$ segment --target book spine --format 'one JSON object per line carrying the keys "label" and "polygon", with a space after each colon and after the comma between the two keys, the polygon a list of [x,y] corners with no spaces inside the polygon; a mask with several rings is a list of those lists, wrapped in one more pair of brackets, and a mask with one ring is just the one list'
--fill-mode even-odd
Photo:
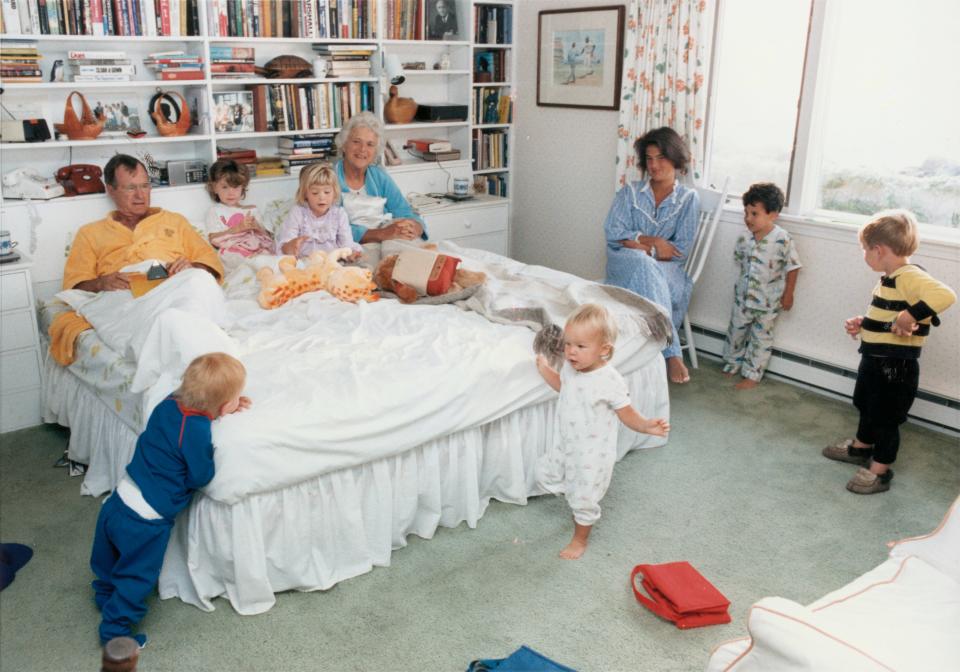
{"label": "book spine", "polygon": [[121,59],[126,58],[126,53],[122,51],[97,51],[76,50],[67,52],[67,58],[71,60],[79,60],[83,59],[90,60],[98,59],[102,60],[111,59]]}
{"label": "book spine", "polygon": [[2,0],[2,11],[4,24],[7,34],[23,34],[18,4],[18,0]]}
{"label": "book spine", "polygon": [[180,69],[176,69],[172,70],[164,70],[159,73],[161,80],[201,80],[205,77],[202,69],[188,69],[184,70]]}
{"label": "book spine", "polygon": [[84,75],[107,74],[136,74],[136,67],[132,65],[106,66],[100,66],[80,65],[71,67],[75,73]]}

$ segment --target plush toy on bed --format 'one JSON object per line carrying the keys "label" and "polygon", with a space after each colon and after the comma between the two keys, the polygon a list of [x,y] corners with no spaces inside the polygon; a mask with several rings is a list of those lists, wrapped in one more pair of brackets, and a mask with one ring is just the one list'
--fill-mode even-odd
{"label": "plush toy on bed", "polygon": [[398,254],[390,255],[380,261],[373,275],[376,286],[382,290],[395,294],[402,303],[413,303],[421,297],[433,297],[466,298],[465,290],[478,287],[486,278],[485,273],[459,268],[460,258],[439,253],[432,249],[411,247]]}
{"label": "plush toy on bed", "polygon": [[369,270],[356,267],[342,267],[338,260],[351,256],[354,252],[348,248],[342,248],[328,253],[316,251],[307,258],[303,268],[298,268],[296,260],[293,256],[282,257],[278,263],[280,273],[274,272],[272,268],[266,267],[257,272],[257,277],[261,284],[261,290],[257,298],[258,303],[265,309],[275,308],[304,293],[324,289],[340,300],[355,303],[361,300],[375,302],[378,298]]}

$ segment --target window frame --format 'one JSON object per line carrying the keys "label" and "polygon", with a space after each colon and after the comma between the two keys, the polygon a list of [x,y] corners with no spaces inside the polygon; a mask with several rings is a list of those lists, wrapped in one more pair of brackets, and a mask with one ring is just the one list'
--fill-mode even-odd
{"label": "window frame", "polygon": [[[842,0],[810,0],[810,8],[807,35],[790,163],[785,206],[782,213],[789,219],[825,225],[834,225],[843,229],[864,224],[870,216],[816,207],[821,173],[822,145],[812,139],[822,136],[827,117],[828,87],[832,46],[836,44],[837,24],[837,11]],[[727,0],[717,0],[710,57],[710,76],[706,115],[704,177],[708,184],[712,179],[713,125],[716,118],[716,91],[714,83],[719,81],[719,64],[722,59],[723,43],[721,36]],[[939,225],[919,222],[919,232],[922,239],[960,244],[960,229]],[[738,199],[733,209],[742,210]]]}

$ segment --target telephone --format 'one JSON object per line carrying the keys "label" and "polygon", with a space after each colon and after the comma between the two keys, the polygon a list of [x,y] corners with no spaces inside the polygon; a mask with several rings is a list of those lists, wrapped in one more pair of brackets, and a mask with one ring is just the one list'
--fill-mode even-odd
{"label": "telephone", "polygon": [[36,199],[47,200],[64,195],[64,188],[51,178],[46,178],[31,168],[19,168],[2,175],[2,193],[4,198],[17,199]]}
{"label": "telephone", "polygon": [[384,153],[385,164],[388,166],[395,166],[401,164],[401,160],[396,150],[388,139],[385,144]]}
{"label": "telephone", "polygon": [[72,196],[105,192],[105,186],[101,179],[102,171],[99,166],[88,164],[73,164],[60,168],[56,173],[56,179],[63,187],[67,196]]}

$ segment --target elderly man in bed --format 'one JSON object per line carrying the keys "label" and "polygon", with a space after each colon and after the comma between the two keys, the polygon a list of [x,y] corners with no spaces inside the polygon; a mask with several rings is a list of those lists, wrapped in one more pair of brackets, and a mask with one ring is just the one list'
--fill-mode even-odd
{"label": "elderly man in bed", "polygon": [[[151,185],[145,168],[141,162],[131,156],[119,154],[110,159],[104,170],[107,193],[118,208],[103,219],[80,227],[75,237],[64,270],[63,288],[98,292],[130,289],[130,278],[120,269],[139,262],[157,258],[164,263],[168,274],[173,275],[190,268],[204,269],[219,281],[223,276],[223,267],[216,252],[191,226],[184,216],[158,208],[150,208]],[[50,327],[51,353],[57,362],[65,366],[73,362],[75,339],[84,331],[93,327],[75,311],[57,315]]]}
{"label": "elderly man in bed", "polygon": [[75,237],[64,270],[63,289],[79,289],[94,292],[129,289],[129,280],[120,268],[149,259],[164,261],[168,273],[172,275],[188,268],[202,268],[219,280],[223,274],[223,267],[216,252],[191,226],[184,216],[158,208],[150,208],[151,185],[146,169],[140,161],[128,155],[119,154],[111,158],[104,170],[107,193],[118,207],[105,218],[81,227]]}

